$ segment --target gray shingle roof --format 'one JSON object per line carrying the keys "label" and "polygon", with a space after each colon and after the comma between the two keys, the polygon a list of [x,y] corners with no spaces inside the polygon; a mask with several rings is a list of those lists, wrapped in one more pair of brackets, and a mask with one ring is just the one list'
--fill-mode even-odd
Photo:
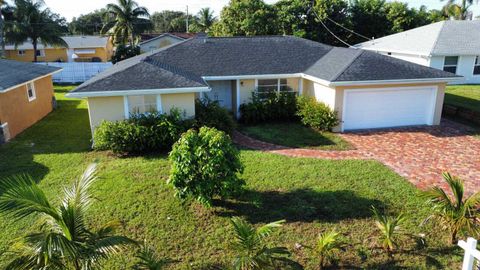
{"label": "gray shingle roof", "polygon": [[464,21],[449,20],[431,24],[395,34],[358,44],[355,47],[373,51],[392,52],[401,52],[426,56],[435,55],[480,55],[480,20]]}
{"label": "gray shingle roof", "polygon": [[156,89],[178,87],[190,87],[207,86],[201,77],[222,76],[280,74],[289,74],[304,73],[330,82],[341,81],[352,81],[408,79],[448,78],[456,75],[400,60],[394,60],[389,57],[354,49],[344,48],[337,48],[308,40],[290,36],[269,36],[262,37],[195,38],[118,63],[112,68],[79,86],[74,92],[89,92],[119,90]]}
{"label": "gray shingle roof", "polygon": [[50,74],[56,71],[60,70],[60,68],[56,67],[35,64],[31,63],[19,62],[10,60],[0,59],[0,91],[8,89],[15,86],[35,79],[42,76]]}

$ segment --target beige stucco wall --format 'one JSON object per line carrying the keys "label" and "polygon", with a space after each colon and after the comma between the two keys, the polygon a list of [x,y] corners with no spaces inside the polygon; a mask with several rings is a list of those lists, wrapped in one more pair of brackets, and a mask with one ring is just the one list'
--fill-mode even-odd
{"label": "beige stucco wall", "polygon": [[104,120],[111,121],[116,121],[125,119],[124,105],[124,101],[123,96],[115,96],[113,97],[92,97],[87,99],[88,103],[89,116],[90,120],[90,124],[92,131],[97,126]]}
{"label": "beige stucco wall", "polygon": [[[90,124],[92,131],[104,120],[111,121],[117,121],[125,119],[124,100],[124,96],[115,96],[111,97],[91,97],[87,99],[89,112]],[[192,118],[195,114],[195,93],[184,93],[180,94],[161,94],[163,112],[169,113],[172,108],[178,108],[186,118]]]}
{"label": "beige stucco wall", "polygon": [[162,108],[164,113],[169,113],[172,108],[178,108],[183,113],[186,118],[190,118],[195,116],[195,93],[184,93],[180,94],[161,94],[162,104]]}

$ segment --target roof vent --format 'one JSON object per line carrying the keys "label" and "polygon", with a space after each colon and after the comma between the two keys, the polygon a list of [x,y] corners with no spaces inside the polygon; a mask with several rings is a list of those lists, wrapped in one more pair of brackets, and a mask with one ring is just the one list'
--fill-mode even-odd
{"label": "roof vent", "polygon": [[208,34],[204,32],[200,32],[196,34],[195,37],[195,38],[199,39],[203,39],[204,41],[204,43],[206,43],[208,38]]}

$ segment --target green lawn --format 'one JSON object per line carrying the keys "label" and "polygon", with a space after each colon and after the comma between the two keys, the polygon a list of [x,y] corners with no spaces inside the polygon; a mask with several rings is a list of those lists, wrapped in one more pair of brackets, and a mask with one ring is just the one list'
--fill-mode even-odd
{"label": "green lawn", "polygon": [[469,109],[480,112],[480,85],[451,85],[447,87],[445,97],[445,103]]}
{"label": "green lawn", "polygon": [[[232,232],[228,219],[232,216],[242,216],[256,225],[280,219],[287,219],[286,225],[269,239],[294,250],[296,242],[310,247],[320,231],[335,229],[349,242],[339,259],[339,264],[346,268],[436,268],[459,269],[462,256],[460,248],[443,246],[446,236],[433,225],[419,226],[430,212],[412,185],[383,165],[374,161],[336,161],[293,158],[253,151],[242,150],[242,159],[245,165],[244,179],[247,183],[247,191],[239,198],[222,202],[217,201],[212,209],[207,209],[193,202],[182,203],[173,197],[172,189],[166,183],[170,165],[164,154],[141,157],[118,158],[104,152],[89,151],[90,135],[86,105],[84,101],[63,98],[66,88],[61,88],[57,93],[59,109],[9,143],[0,147],[0,177],[21,173],[33,174],[50,197],[54,198],[81,173],[88,163],[98,160],[100,180],[93,186],[93,192],[98,201],[92,208],[90,222],[94,226],[116,218],[125,224],[122,233],[139,240],[145,239],[154,246],[158,254],[176,261],[169,269],[210,269],[214,266],[225,266],[231,260],[232,254],[229,249]],[[404,229],[412,234],[427,233],[428,248],[414,251],[415,243],[404,237],[401,242],[403,247],[395,256],[393,262],[388,263],[388,258],[373,246],[371,237],[375,231],[375,225],[369,209],[371,205],[386,209],[392,213],[404,212],[410,217]],[[16,221],[0,217],[0,253],[8,249],[14,239],[36,226],[30,221]],[[114,260],[106,262],[105,269],[128,269],[134,259],[131,251]],[[316,269],[317,259],[310,259],[308,248],[294,251],[294,257],[309,269]],[[0,267],[7,260],[4,256],[0,261]]]}
{"label": "green lawn", "polygon": [[310,148],[326,150],[344,150],[352,148],[348,143],[340,137],[330,132],[320,132],[311,128],[303,126],[299,123],[291,123],[271,123],[252,126],[245,126],[241,127],[241,132],[247,135],[260,140],[284,146],[299,148]]}

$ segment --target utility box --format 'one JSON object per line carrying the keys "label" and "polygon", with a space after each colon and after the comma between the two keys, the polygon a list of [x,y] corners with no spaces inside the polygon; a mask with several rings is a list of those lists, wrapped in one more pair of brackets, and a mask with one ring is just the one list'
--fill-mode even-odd
{"label": "utility box", "polygon": [[10,134],[9,130],[8,123],[5,123],[0,125],[0,144],[7,142],[10,140]]}

